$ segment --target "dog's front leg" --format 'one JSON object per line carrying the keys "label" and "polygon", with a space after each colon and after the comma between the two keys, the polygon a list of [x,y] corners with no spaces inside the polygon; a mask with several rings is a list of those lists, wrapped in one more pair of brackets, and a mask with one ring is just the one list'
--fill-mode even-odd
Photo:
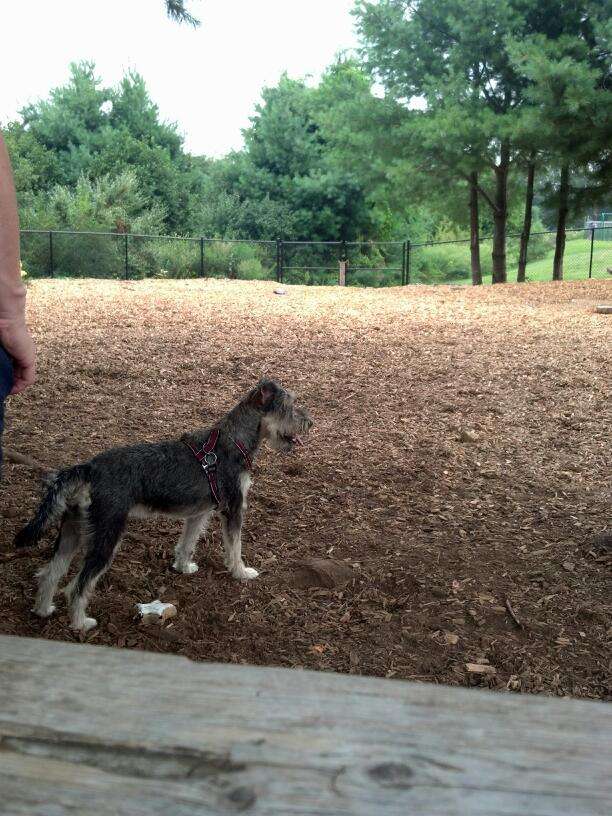
{"label": "dog's front leg", "polygon": [[225,565],[234,578],[241,580],[250,580],[256,578],[259,574],[257,570],[245,566],[242,559],[241,546],[242,507],[223,512],[221,519],[221,523],[225,555]]}
{"label": "dog's front leg", "polygon": [[198,566],[192,559],[198,541],[200,537],[205,531],[213,511],[210,511],[185,520],[183,529],[175,550],[175,560],[173,566],[174,569],[181,573],[190,574],[197,572]]}

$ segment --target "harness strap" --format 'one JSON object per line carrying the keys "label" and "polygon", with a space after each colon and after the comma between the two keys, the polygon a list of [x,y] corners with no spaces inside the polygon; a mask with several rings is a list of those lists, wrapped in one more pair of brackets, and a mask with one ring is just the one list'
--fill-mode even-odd
{"label": "harness strap", "polygon": [[201,450],[197,451],[187,442],[188,445],[194,454],[199,463],[202,461],[207,453],[211,453],[215,449],[219,434],[219,429],[214,429],[211,433],[207,441],[203,446]]}
{"label": "harness strap", "polygon": [[246,448],[243,443],[239,440],[231,438],[235,445],[242,454],[245,460],[247,465],[247,469],[252,470],[252,461],[250,456]]}
{"label": "harness strap", "polygon": [[[204,471],[207,478],[212,496],[218,507],[221,503],[219,490],[216,476],[217,460],[217,456],[214,451],[219,437],[219,429],[214,429],[200,450],[196,450],[189,441],[184,440],[186,444],[192,452]],[[242,442],[232,438],[234,444],[242,454],[245,460],[248,469],[252,469],[252,460],[246,448]]]}

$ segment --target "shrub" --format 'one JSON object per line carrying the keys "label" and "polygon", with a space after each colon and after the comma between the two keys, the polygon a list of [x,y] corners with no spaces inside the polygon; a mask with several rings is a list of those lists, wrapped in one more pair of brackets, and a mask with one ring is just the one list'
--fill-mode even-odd
{"label": "shrub", "polygon": [[[272,245],[249,243],[233,243],[214,240],[205,242],[205,275],[217,277],[270,279],[275,277],[275,250]],[[269,250],[274,249],[274,256]]]}
{"label": "shrub", "polygon": [[134,277],[151,277],[180,279],[197,277],[200,272],[200,249],[199,242],[183,240],[163,239],[134,239],[134,261],[130,260],[131,273],[134,269]]}
{"label": "shrub", "polygon": [[410,282],[428,284],[457,282],[463,279],[471,277],[470,255],[469,244],[462,243],[438,246],[422,247],[415,248],[411,255]]}
{"label": "shrub", "polygon": [[261,262],[258,258],[249,258],[239,261],[237,266],[238,278],[249,280],[255,279],[262,280],[269,278],[269,271],[264,268]]}

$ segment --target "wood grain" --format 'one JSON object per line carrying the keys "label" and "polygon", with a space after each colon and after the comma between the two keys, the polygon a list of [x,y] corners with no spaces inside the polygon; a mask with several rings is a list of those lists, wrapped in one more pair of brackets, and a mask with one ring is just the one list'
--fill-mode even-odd
{"label": "wood grain", "polygon": [[365,816],[463,814],[478,816],[587,816],[612,813],[611,767],[612,715],[605,704],[520,696],[322,673],[214,664],[197,664],[181,658],[107,648],[0,636],[0,814],[82,814],[186,816],[193,814],[361,814]]}

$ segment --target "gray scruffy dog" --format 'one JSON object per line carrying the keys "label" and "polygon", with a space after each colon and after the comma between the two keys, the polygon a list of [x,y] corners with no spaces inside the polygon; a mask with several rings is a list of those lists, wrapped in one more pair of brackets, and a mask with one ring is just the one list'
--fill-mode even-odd
{"label": "gray scruffy dog", "polygon": [[299,435],[307,432],[313,426],[308,413],[295,405],[295,395],[271,379],[262,381],[212,429],[203,429],[176,440],[111,449],[82,464],[60,471],[52,477],[36,515],[15,537],[15,547],[33,546],[51,525],[61,522],[53,559],[38,572],[39,587],[33,612],[45,618],[54,612],[53,597],[75,554],[82,550],[83,562],[81,569],[65,590],[71,605],[71,625],[73,629],[87,631],[96,625],[96,620],[85,615],[89,597],[100,577],[110,566],[128,518],[161,514],[185,520],[183,530],[175,550],[174,568],[181,573],[194,573],[199,567],[191,560],[198,540],[215,512],[220,516],[227,568],[235,579],[247,580],[257,577],[257,570],[244,566],[241,550],[241,530],[251,478],[251,462],[265,438],[276,450],[289,451],[301,442]]}

